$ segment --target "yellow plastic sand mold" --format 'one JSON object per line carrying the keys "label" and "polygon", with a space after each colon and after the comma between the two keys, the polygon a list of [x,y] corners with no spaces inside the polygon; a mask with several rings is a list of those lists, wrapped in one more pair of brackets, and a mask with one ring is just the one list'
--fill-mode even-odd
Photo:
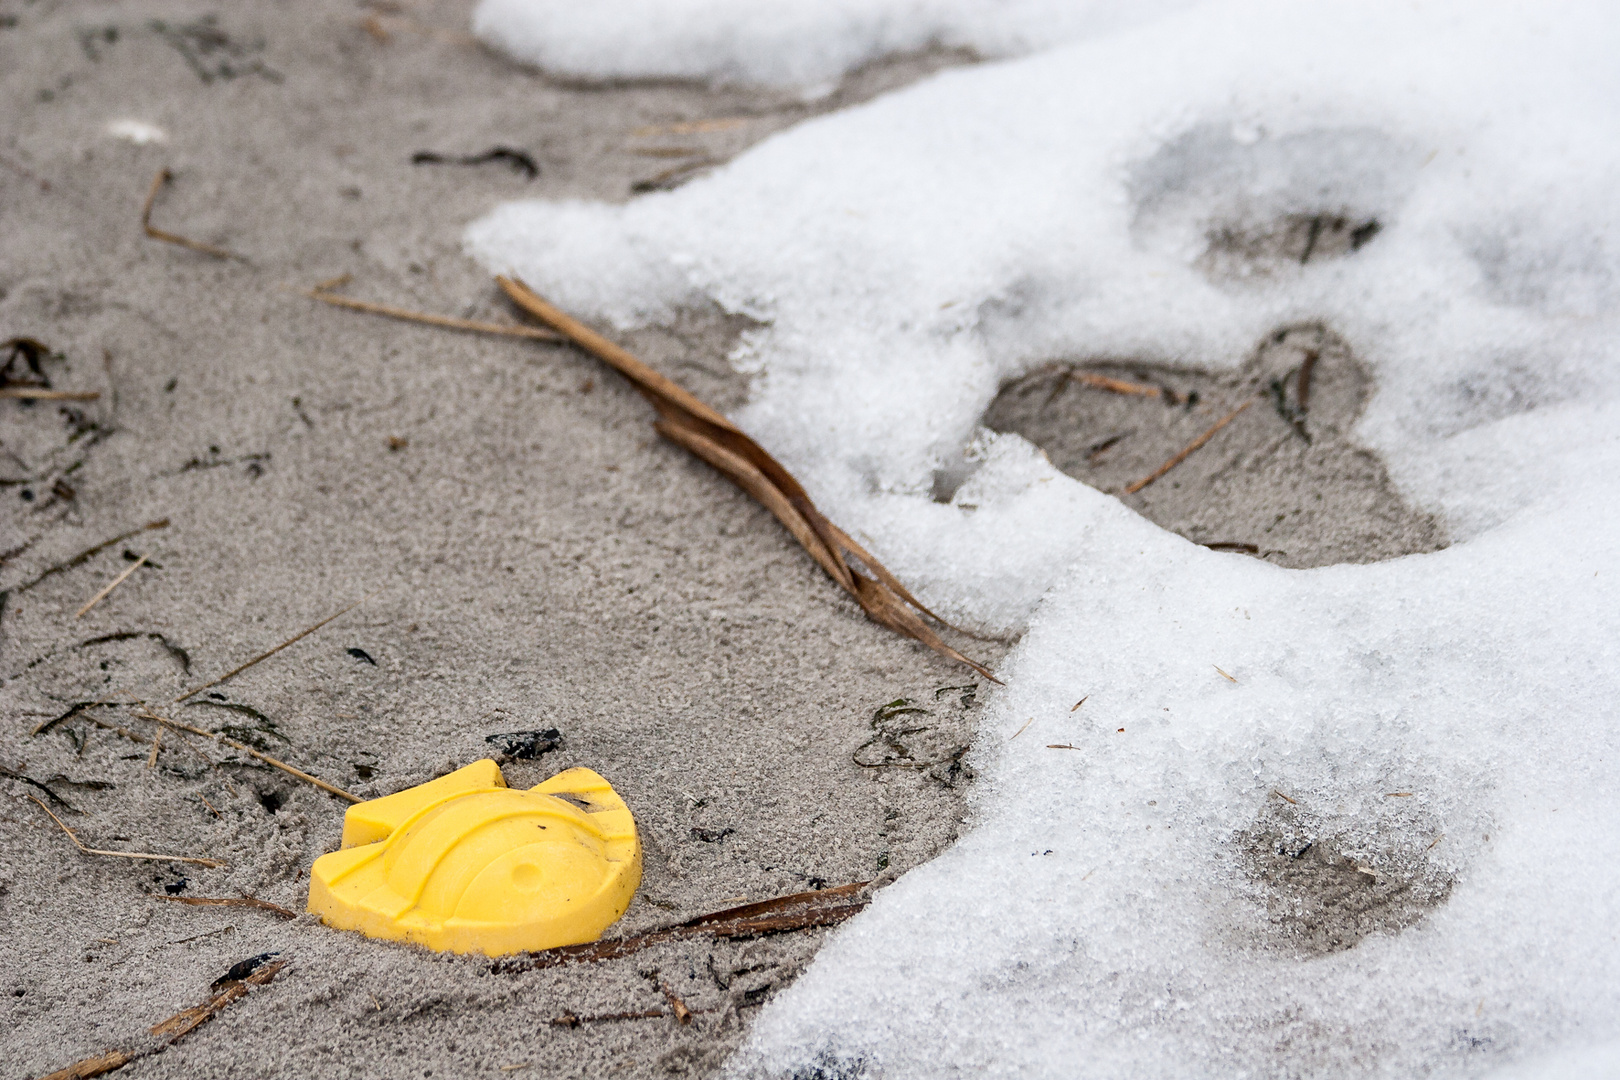
{"label": "yellow plastic sand mold", "polygon": [[526,791],[509,789],[496,762],[486,759],[414,788],[352,806],[346,814],[341,849],[318,858],[311,869],[308,909],[332,927],[355,930],[372,937],[417,943],[439,951],[500,955],[594,941],[625,912],[641,879],[641,848],[633,817],[623,800],[600,775],[586,768],[571,768]]}

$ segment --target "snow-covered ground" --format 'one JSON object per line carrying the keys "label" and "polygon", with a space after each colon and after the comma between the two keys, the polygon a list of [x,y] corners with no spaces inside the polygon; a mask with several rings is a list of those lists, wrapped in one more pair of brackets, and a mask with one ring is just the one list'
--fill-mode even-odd
{"label": "snow-covered ground", "polygon": [[[691,75],[810,85],[889,50],[939,42],[1028,57],[962,69],[778,135],[706,178],[626,204],[513,202],[469,227],[469,250],[577,312],[626,329],[709,303],[760,321],[733,361],[758,377],[740,421],[931,605],[967,625],[1026,635],[1007,662],[973,759],[981,774],[972,824],[955,850],[896,884],[832,939],[808,974],[766,1011],[734,1069],[784,1075],[1257,1076],[1620,1075],[1620,559],[1620,231],[1620,21],[1609,4],[1215,3],[1149,15],[1132,5],[484,2],[479,32],[530,59],[589,75]],[[1375,372],[1379,389],[1358,428],[1410,500],[1443,516],[1454,546],[1381,564],[1292,571],[1191,545],[1054,469],[1030,444],[977,423],[1002,382],[1050,360],[1109,357],[1232,368],[1275,328],[1308,320],[1330,325]],[[1277,909],[1299,899],[1255,870],[1255,849],[1315,843],[1375,882],[1410,883],[1410,912],[1348,948],[1311,950],[1278,930]],[[1304,214],[1379,223],[1364,246],[1303,265],[1213,255],[1212,237],[1264,238]],[[973,470],[949,505],[930,499],[935,470],[964,468]]]}

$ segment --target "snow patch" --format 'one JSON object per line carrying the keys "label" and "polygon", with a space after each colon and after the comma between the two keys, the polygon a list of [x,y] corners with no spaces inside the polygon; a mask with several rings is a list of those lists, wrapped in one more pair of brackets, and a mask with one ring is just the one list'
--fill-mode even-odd
{"label": "snow patch", "polygon": [[[1002,64],[961,69],[773,137],[706,178],[623,205],[510,203],[468,228],[468,250],[581,315],[628,330],[707,303],[761,322],[745,342],[754,395],[736,418],[804,481],[815,500],[948,618],[992,632],[1023,632],[969,761],[980,773],[973,828],[954,849],[884,891],[762,1016],[733,1071],[775,1076],[1309,1076],[1446,1074],[1607,1075],[1620,1039],[1620,723],[1620,601],[1613,539],[1620,524],[1620,203],[1620,24],[1607,4],[1225,3],[1200,7]],[[978,424],[1001,384],[1054,360],[1116,359],[1234,371],[1279,326],[1326,326],[1366,363],[1378,385],[1355,435],[1380,453],[1405,497],[1444,518],[1453,547],[1378,564],[1289,571],[1189,544],[1056,470],[1026,440]],[[792,44],[757,45],[777,6],[660,5],[663,30],[618,56],[622,73],[809,80],[897,46],[889,28],[806,13]],[[525,24],[575,66],[600,65],[610,17],[485,0],[480,32],[516,35]],[[738,46],[692,45],[690,24]],[[1073,37],[1054,20],[1028,47]],[[955,488],[944,505],[931,498],[942,473]]]}

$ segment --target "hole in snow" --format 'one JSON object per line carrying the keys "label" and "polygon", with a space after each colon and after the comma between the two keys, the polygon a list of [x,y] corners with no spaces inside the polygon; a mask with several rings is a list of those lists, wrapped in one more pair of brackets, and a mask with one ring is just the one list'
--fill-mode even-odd
{"label": "hole in snow", "polygon": [[[1050,365],[1004,386],[983,417],[985,427],[1018,434],[1041,448],[1058,469],[1096,488],[1111,493],[1156,523],[1200,544],[1261,557],[1288,568],[1371,562],[1447,546],[1443,523],[1402,499],[1379,456],[1354,441],[1352,429],[1372,390],[1371,378],[1342,337],[1316,323],[1281,328],[1263,340],[1241,370],[1215,373],[1143,363],[1107,362]],[[1171,470],[1134,494],[1125,489],[1151,474],[1247,399],[1254,403]],[[947,502],[960,480],[941,471],[935,494]]]}
{"label": "hole in snow", "polygon": [[1440,827],[1424,813],[1389,815],[1368,828],[1323,823],[1306,808],[1273,801],[1249,830],[1236,837],[1242,865],[1255,889],[1254,899],[1263,907],[1266,932],[1272,944],[1311,957],[1352,948],[1368,935],[1399,933],[1448,900],[1456,875],[1432,857]]}
{"label": "hole in snow", "polygon": [[1276,136],[1205,123],[1168,142],[1131,169],[1128,185],[1133,205],[1132,235],[1139,246],[1189,260],[1213,281],[1226,282],[1277,275],[1329,259],[1351,256],[1377,237],[1410,188],[1421,159],[1410,149],[1378,130],[1348,128],[1314,130]]}

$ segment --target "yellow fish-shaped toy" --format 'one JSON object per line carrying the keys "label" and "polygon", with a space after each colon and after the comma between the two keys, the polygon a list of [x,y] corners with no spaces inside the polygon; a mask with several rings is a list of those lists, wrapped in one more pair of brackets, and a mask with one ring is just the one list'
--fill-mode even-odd
{"label": "yellow fish-shaped toy", "polygon": [[626,911],[641,878],[641,848],[634,820],[624,801],[600,775],[586,768],[571,768],[526,791],[508,788],[496,762],[486,759],[414,788],[352,806],[346,813],[341,850],[318,857],[311,869],[308,909],[332,927],[357,930],[371,937],[413,942],[438,951],[500,955],[594,941]]}

